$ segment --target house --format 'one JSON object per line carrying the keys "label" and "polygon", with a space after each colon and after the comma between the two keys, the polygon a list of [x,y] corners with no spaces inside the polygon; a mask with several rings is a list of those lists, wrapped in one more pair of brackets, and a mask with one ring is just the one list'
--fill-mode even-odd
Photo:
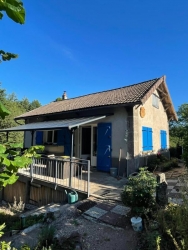
{"label": "house", "polygon": [[51,103],[28,112],[15,118],[16,121],[25,120],[25,124],[14,128],[6,129],[7,132],[12,131],[25,131],[24,142],[24,147],[28,147],[32,145],[41,144],[45,145],[46,154],[64,155],[91,160],[91,166],[97,167],[97,170],[109,172],[111,167],[118,167],[121,175],[127,175],[140,166],[145,164],[145,156],[152,154],[156,154],[160,149],[168,153],[169,143],[169,120],[177,120],[177,116],[166,84],[165,76],[158,78],[146,81],[136,84],[119,88],[91,94],[70,99],[64,94],[61,101]]}

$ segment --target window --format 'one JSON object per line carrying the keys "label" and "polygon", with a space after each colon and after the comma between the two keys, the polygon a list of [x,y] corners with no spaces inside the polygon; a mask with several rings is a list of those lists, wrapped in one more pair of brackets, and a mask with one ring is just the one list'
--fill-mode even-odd
{"label": "window", "polygon": [[46,131],[46,142],[49,143],[57,143],[57,130],[53,130],[49,131]]}
{"label": "window", "polygon": [[157,95],[153,94],[152,97],[152,104],[155,108],[159,108],[159,99]]}
{"label": "window", "polygon": [[167,149],[167,132],[164,130],[160,130],[161,145],[161,149]]}
{"label": "window", "polygon": [[143,145],[142,143],[143,147],[143,151],[151,151],[153,148],[152,133],[152,128],[146,127],[142,127],[142,137]]}
{"label": "window", "polygon": [[81,151],[83,155],[91,154],[91,127],[82,127],[82,146],[81,150],[82,149]]}

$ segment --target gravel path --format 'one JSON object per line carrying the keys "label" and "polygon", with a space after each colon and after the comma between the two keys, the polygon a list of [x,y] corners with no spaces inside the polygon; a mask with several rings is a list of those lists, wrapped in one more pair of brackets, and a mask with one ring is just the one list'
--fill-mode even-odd
{"label": "gravel path", "polygon": [[[104,249],[113,250],[135,250],[137,242],[137,233],[133,231],[133,230],[129,222],[125,228],[126,229],[114,228],[108,225],[84,218],[79,211],[75,205],[71,205],[66,204],[66,205],[60,207],[60,211],[55,220],[49,224],[52,225],[56,228],[56,237],[67,238],[74,232],[78,232],[82,238],[82,246],[83,250],[106,250]],[[12,241],[12,246],[18,247],[26,243],[33,247],[37,243],[37,239],[40,232],[41,228],[37,228],[30,232],[14,235],[10,237],[4,237],[4,240],[8,241]]]}

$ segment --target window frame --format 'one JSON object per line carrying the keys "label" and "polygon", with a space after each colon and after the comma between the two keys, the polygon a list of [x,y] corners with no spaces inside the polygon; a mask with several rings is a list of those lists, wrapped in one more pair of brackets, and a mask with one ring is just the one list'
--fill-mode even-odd
{"label": "window frame", "polygon": [[159,109],[159,97],[155,94],[153,92],[152,97],[152,106],[158,109]]}
{"label": "window frame", "polygon": [[[58,130],[46,130],[45,133],[45,143],[50,143],[57,144],[57,140],[58,136],[57,137]],[[51,132],[52,132],[52,141],[48,141],[48,133]],[[56,140],[55,138],[56,136]]]}

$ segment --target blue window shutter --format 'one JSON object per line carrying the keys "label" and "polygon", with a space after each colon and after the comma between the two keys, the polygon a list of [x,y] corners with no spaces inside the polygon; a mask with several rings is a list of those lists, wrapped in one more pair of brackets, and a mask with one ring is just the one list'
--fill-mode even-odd
{"label": "blue window shutter", "polygon": [[142,139],[143,151],[151,151],[153,148],[153,140],[152,136],[153,137],[152,135],[153,131],[152,133],[152,128],[146,127],[142,127]]}
{"label": "blue window shutter", "polygon": [[161,149],[166,149],[167,147],[167,132],[165,130],[161,130],[160,132],[161,142]]}
{"label": "blue window shutter", "polygon": [[163,147],[163,133],[161,129],[160,132],[160,136],[161,146],[161,150]]}
{"label": "blue window shutter", "polygon": [[57,137],[57,145],[65,146],[64,147],[64,155],[69,156],[71,155],[71,132],[68,128],[64,128],[60,130],[58,130],[57,134],[58,132]]}
{"label": "blue window shutter", "polygon": [[148,150],[152,150],[153,149],[153,145],[152,134],[152,128],[148,128]]}
{"label": "blue window shutter", "polygon": [[146,127],[142,127],[142,138],[143,144],[142,142],[143,147],[143,151],[147,151],[148,149],[148,128]]}
{"label": "blue window shutter", "polygon": [[63,130],[58,130],[57,133],[57,145],[60,145],[58,146],[63,145],[64,145],[64,130],[62,129]]}
{"label": "blue window shutter", "polygon": [[167,146],[167,133],[168,132],[164,131],[164,147],[166,150]]}
{"label": "blue window shutter", "polygon": [[36,145],[43,145],[43,131],[36,131]]}

